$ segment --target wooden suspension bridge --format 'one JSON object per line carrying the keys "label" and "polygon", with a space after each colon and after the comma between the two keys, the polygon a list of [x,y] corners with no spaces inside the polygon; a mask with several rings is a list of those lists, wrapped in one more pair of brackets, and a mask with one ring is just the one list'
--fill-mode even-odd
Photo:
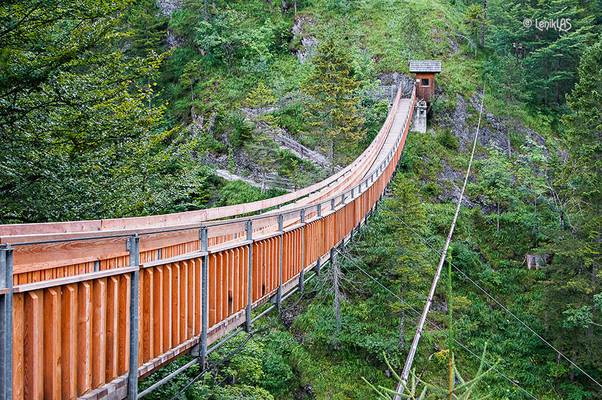
{"label": "wooden suspension bridge", "polygon": [[0,225],[0,399],[118,399],[138,397],[137,380],[182,354],[197,347],[203,364],[210,347],[238,327],[252,328],[252,310],[270,301],[278,305],[287,294],[303,285],[305,273],[320,266],[330,258],[332,249],[348,240],[374,209],[393,175],[404,146],[416,100],[416,90],[406,99],[399,88],[380,132],[366,150],[347,167],[323,181],[303,189],[274,198],[240,205],[158,216],[55,223]]}

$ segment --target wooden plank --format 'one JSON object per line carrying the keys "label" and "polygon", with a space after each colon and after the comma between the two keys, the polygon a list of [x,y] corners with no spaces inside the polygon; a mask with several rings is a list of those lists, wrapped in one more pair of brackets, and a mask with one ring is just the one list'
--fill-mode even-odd
{"label": "wooden plank", "polygon": [[43,338],[43,291],[35,291],[26,294],[25,299],[25,325],[24,348],[24,367],[25,365],[24,395],[25,399],[43,399],[44,395],[43,353],[44,355]]}
{"label": "wooden plank", "polygon": [[53,288],[47,290],[44,294],[44,399],[60,399],[62,390],[61,385],[62,376],[61,373],[61,296],[59,290]]}
{"label": "wooden plank", "polygon": [[163,294],[163,319],[162,323],[163,329],[163,350],[165,351],[171,348],[173,343],[172,330],[172,308],[173,298],[172,294],[173,280],[173,271],[171,265],[167,265],[164,267]]}
{"label": "wooden plank", "polygon": [[236,260],[235,258],[235,254],[233,250],[229,250],[226,252],[228,261],[227,264],[227,289],[226,293],[227,297],[227,316],[233,315],[234,311],[234,296],[235,292],[234,287],[234,277]]}
{"label": "wooden plank", "polygon": [[154,337],[154,296],[154,273],[153,269],[145,269],[140,274],[144,275],[143,288],[142,286],[143,309],[141,314],[142,329],[141,348],[142,358],[141,362],[143,363],[151,359],[153,355]]}
{"label": "wooden plank", "polygon": [[218,294],[218,305],[216,306],[217,312],[217,319],[216,323],[222,321],[225,317],[225,309],[224,304],[225,302],[224,289],[226,285],[225,275],[224,260],[224,254],[219,252],[217,259],[217,270],[219,277],[217,284],[216,290]]}
{"label": "wooden plank", "polygon": [[187,338],[191,338],[194,334],[195,318],[195,272],[194,268],[195,264],[194,260],[190,260],[188,264],[187,279],[187,304],[188,308],[187,319]]}
{"label": "wooden plank", "polygon": [[195,334],[197,335],[201,333],[202,315],[202,259],[198,257],[195,261]]}
{"label": "wooden plank", "polygon": [[25,294],[15,294],[13,297],[13,371],[13,400],[23,400],[25,395],[24,390],[24,348],[25,326],[25,313],[24,309],[25,299]]}
{"label": "wooden plank", "polygon": [[131,281],[131,277],[128,275],[119,276],[118,325],[118,375],[126,373],[129,368],[129,340],[130,330],[129,321],[130,315]]}
{"label": "wooden plank", "polygon": [[218,277],[217,264],[217,254],[211,254],[208,259],[209,263],[208,280],[208,307],[209,313],[208,317],[209,323],[209,327],[213,326],[216,322],[217,318],[217,281]]}
{"label": "wooden plank", "polygon": [[172,326],[172,344],[173,346],[177,345],[181,343],[180,336],[180,325],[179,321],[180,311],[180,282],[181,276],[180,271],[181,269],[179,263],[174,263],[172,273],[172,318],[171,322]]}
{"label": "wooden plank", "polygon": [[78,363],[78,372],[77,376],[78,388],[78,396],[89,390],[92,386],[92,371],[91,367],[92,349],[91,342],[92,328],[91,285],[89,282],[84,282],[79,285],[78,292],[78,344],[77,349]]}
{"label": "wooden plank", "polygon": [[106,301],[107,297],[106,288],[107,287],[106,278],[93,281],[92,322],[92,387],[98,387],[102,385],[106,382],[106,324],[107,306]]}
{"label": "wooden plank", "polygon": [[180,265],[181,272],[180,285],[180,310],[179,319],[180,339],[180,343],[188,339],[187,331],[188,305],[188,261],[183,261]]}
{"label": "wooden plank", "polygon": [[108,239],[101,239],[39,244],[23,246],[18,246],[14,248],[14,273],[18,274],[21,273],[37,271],[69,265],[80,264],[88,262],[93,262],[98,259],[104,259],[122,256],[128,254],[125,246],[126,238],[110,238]]}
{"label": "wooden plank", "polygon": [[163,296],[164,286],[163,267],[156,267],[154,271],[155,280],[154,278],[153,303],[153,312],[154,322],[153,324],[154,336],[152,356],[156,357],[163,353],[163,335],[164,331],[163,326]]}
{"label": "wooden plank", "polygon": [[119,279],[116,277],[109,277],[107,280],[107,307],[106,330],[106,365],[105,372],[106,380],[110,381],[118,376],[118,329],[119,297]]}

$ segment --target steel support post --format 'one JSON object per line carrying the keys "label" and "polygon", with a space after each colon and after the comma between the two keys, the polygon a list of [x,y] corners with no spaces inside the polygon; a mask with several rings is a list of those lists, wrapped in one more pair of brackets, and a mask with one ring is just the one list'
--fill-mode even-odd
{"label": "steel support post", "polygon": [[0,295],[0,399],[4,399],[8,400],[12,399],[12,376],[13,372],[12,347],[13,332],[12,323],[12,306],[13,294],[12,290],[13,282],[13,251],[9,245],[0,245],[0,289],[6,289],[6,293]]}
{"label": "steel support post", "polygon": [[335,198],[332,198],[331,201],[331,210],[334,211],[335,207]]}
{"label": "steel support post", "polygon": [[321,203],[319,203],[316,208],[317,210],[317,217],[321,217],[322,216],[321,207]]}
{"label": "steel support post", "polygon": [[[203,255],[202,258],[201,297],[202,319],[200,345],[201,349],[199,354],[201,367],[204,371],[205,367],[206,369],[208,349],[207,343],[208,327],[209,324],[208,313],[208,255]],[[208,251],[208,232],[206,227],[201,227],[199,232],[200,242],[200,247],[201,251]]]}
{"label": "steel support post", "polygon": [[321,266],[321,259],[319,256],[316,262],[315,271],[318,276],[320,274]]}
{"label": "steel support post", "polygon": [[140,262],[139,253],[139,237],[137,234],[130,237],[128,241],[128,247],[131,267],[138,267],[135,271],[131,272],[130,303],[130,314],[129,323],[130,333],[129,337],[130,341],[129,345],[129,360],[128,383],[128,399],[132,400],[138,398],[138,365],[139,343],[139,269]]}
{"label": "steel support post", "polygon": [[277,293],[276,303],[279,311],[280,312],[282,297],[283,272],[283,221],[284,217],[281,213],[278,217],[278,229],[280,234],[279,237],[279,285]]}
{"label": "steel support post", "polygon": [[247,297],[245,329],[248,333],[252,331],[252,279],[253,273],[252,269],[253,267],[252,263],[253,257],[253,233],[252,222],[250,219],[246,224],[246,240],[251,241],[249,244],[248,258]]}
{"label": "steel support post", "polygon": [[301,262],[299,278],[298,286],[301,293],[304,291],[304,285],[305,263],[305,209],[300,210],[300,223],[302,224],[301,231]]}

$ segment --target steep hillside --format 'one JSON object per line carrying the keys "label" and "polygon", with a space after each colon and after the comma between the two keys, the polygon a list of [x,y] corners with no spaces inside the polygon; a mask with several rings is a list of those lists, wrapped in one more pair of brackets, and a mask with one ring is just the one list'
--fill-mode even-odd
{"label": "steep hillside", "polygon": [[[566,35],[545,31],[536,43],[522,23],[523,15],[556,15],[561,12],[559,4],[519,11],[515,5],[499,2],[456,4],[444,2],[318,1],[283,3],[297,6],[290,45],[297,58],[285,51],[262,78],[272,97],[285,98],[286,118],[276,112],[275,124],[293,133],[302,142],[320,149],[305,121],[298,93],[304,93],[303,76],[310,76],[312,60],[329,37],[349,45],[356,76],[362,81],[364,111],[378,110],[369,94],[380,76],[382,85],[406,75],[409,58],[440,58],[444,63],[428,133],[411,134],[391,191],[368,226],[340,256],[341,319],[339,331],[335,319],[332,268],[313,280],[304,294],[288,300],[281,314],[259,323],[256,334],[250,338],[240,335],[211,357],[216,368],[190,387],[188,398],[309,399],[366,399],[379,397],[371,386],[395,387],[390,367],[400,371],[450,222],[476,128],[480,100],[486,98],[476,162],[449,258],[453,264],[451,277],[445,273],[415,365],[417,375],[429,385],[430,398],[440,398],[436,387],[447,388],[449,351],[466,380],[476,375],[484,348],[486,365],[495,367],[485,375],[471,398],[520,399],[583,399],[600,397],[599,387],[531,333],[498,304],[503,305],[598,380],[602,374],[600,349],[600,290],[595,248],[599,248],[599,223],[587,222],[574,206],[580,190],[567,177],[567,157],[585,160],[576,149],[569,116],[575,113],[576,100],[567,104],[564,99],[580,76],[572,59],[582,54],[572,45],[597,42],[599,9],[570,8],[565,11],[577,28]],[[173,394],[194,376],[194,372],[158,392],[157,398]],[[545,55],[572,58],[562,67],[553,66],[542,72]],[[524,43],[529,52],[520,55],[513,50],[512,41]],[[536,79],[542,92],[520,86],[528,79]],[[583,203],[591,219],[595,214],[591,196]],[[381,107],[379,117],[365,117],[376,128],[385,112]],[[148,379],[145,385],[176,368],[176,364]],[[580,72],[583,85],[590,76],[589,65]],[[572,242],[585,245],[570,253],[565,246]],[[450,298],[453,305],[453,325],[449,323]],[[450,293],[444,283],[449,280],[454,290]],[[567,219],[581,220],[571,228]],[[582,125],[594,133],[596,125]],[[593,175],[600,173],[598,160]],[[599,55],[590,54],[593,64]]]}

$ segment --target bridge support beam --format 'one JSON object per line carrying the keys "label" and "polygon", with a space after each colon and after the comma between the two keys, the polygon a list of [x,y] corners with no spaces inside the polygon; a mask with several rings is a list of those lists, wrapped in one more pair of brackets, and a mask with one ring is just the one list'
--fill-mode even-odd
{"label": "bridge support beam", "polygon": [[[129,360],[128,383],[128,399],[133,400],[137,399],[138,395],[138,366],[139,344],[139,269],[131,272],[130,291],[130,310],[129,327],[130,331],[129,340]],[[139,238],[137,234],[129,238],[128,244],[130,267],[139,267],[140,263],[139,250]]]}
{"label": "bridge support beam", "polygon": [[12,290],[13,282],[13,255],[12,250],[9,245],[0,245],[0,291],[4,291],[0,296],[0,399],[12,400],[12,396],[13,354],[12,356],[13,338],[12,317],[13,313],[12,306],[13,294]]}
{"label": "bridge support beam", "polygon": [[[201,302],[202,316],[199,359],[202,370],[206,369],[208,349],[207,343],[208,323],[209,325],[208,312],[208,256],[204,255],[202,258],[201,295]],[[208,251],[208,232],[206,227],[202,227],[199,232],[200,238],[200,245],[201,251]]]}
{"label": "bridge support beam", "polygon": [[247,302],[245,314],[245,328],[246,332],[252,332],[252,291],[253,285],[252,281],[253,271],[253,233],[252,222],[250,219],[246,224],[246,236],[247,240],[252,241],[249,243],[248,260],[248,265],[247,288]]}

